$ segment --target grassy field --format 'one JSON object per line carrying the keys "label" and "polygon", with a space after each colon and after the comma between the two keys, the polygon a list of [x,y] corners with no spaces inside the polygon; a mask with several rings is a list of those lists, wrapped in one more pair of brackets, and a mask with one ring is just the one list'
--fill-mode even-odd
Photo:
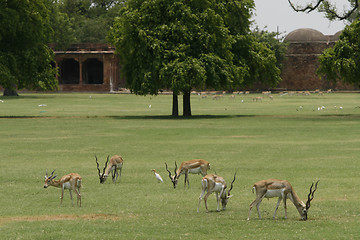
{"label": "grassy field", "polygon": [[[273,100],[267,97],[257,102],[251,101],[255,94],[230,96],[226,95],[217,100],[192,95],[192,118],[170,118],[172,96],[164,95],[154,97],[125,94],[22,94],[17,98],[0,97],[0,239],[250,239],[358,239],[360,231],[359,189],[360,175],[360,95],[336,93],[305,96],[273,95]],[[164,161],[174,168],[174,161],[178,162],[202,157],[211,163],[211,173],[216,172],[230,182],[235,171],[237,176],[229,203],[226,211],[216,212],[215,195],[210,196],[208,204],[211,211],[207,214],[202,201],[200,214],[196,212],[201,188],[201,175],[190,175],[190,188],[183,188],[184,176],[180,178],[179,187],[174,190],[165,170]],[[256,197],[251,191],[252,183],[265,178],[288,179],[302,200],[306,200],[310,185],[315,180],[320,180],[318,189],[309,212],[309,221],[302,221],[292,202],[288,202],[288,219],[284,219],[283,205],[279,208],[276,221],[272,219],[277,199],[264,200],[261,207],[263,219],[259,220],[254,208],[251,221],[246,221],[249,203]],[[77,172],[83,177],[82,208],[72,207],[67,191],[62,206],[59,198],[61,190],[52,187],[43,189],[44,172],[55,170],[59,177],[71,172]],[[109,181],[100,186],[96,168],[95,153],[103,165],[108,155],[121,154],[124,159],[123,175],[119,184],[113,184]],[[151,171],[154,167],[162,176],[165,182],[159,185]]]}

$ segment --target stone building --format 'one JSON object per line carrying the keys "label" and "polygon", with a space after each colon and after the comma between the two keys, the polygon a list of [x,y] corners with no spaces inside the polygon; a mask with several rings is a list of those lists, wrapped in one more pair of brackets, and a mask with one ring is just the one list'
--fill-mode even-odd
{"label": "stone building", "polygon": [[59,74],[57,78],[59,82],[59,87],[61,91],[116,91],[121,87],[125,87],[125,80],[121,78],[120,73],[119,58],[114,54],[115,49],[106,44],[76,44],[73,45],[65,51],[55,51],[55,56],[56,66],[59,70]]}
{"label": "stone building", "polygon": [[317,89],[324,90],[330,89],[337,90],[359,90],[358,86],[343,83],[339,81],[335,83],[329,81],[324,78],[321,79],[317,76],[316,71],[319,66],[318,58],[320,55],[326,48],[333,47],[335,43],[339,38],[341,32],[339,32],[334,35],[324,35],[319,31],[307,28],[303,28],[291,32],[285,37],[284,41],[288,43],[288,47],[283,69],[281,74],[282,80],[278,87],[287,90],[313,90]]}
{"label": "stone building", "polygon": [[[58,78],[60,91],[101,91],[106,92],[117,91],[121,88],[125,88],[125,79],[120,77],[121,70],[118,57],[114,54],[115,49],[106,44],[77,44],[72,46],[66,51],[55,51],[56,66],[60,69]],[[326,80],[325,78],[321,79],[316,75],[316,70],[319,66],[318,58],[323,51],[327,48],[332,47],[339,38],[341,31],[333,35],[324,35],[320,32],[313,29],[305,28],[292,31],[285,37],[284,41],[288,43],[288,48],[281,75],[282,81],[277,87],[277,89],[290,90],[313,90],[317,89],[324,90],[330,89],[337,90],[358,90],[360,86],[356,86],[339,82],[334,83]],[[255,90],[268,90],[267,88],[258,86]]]}

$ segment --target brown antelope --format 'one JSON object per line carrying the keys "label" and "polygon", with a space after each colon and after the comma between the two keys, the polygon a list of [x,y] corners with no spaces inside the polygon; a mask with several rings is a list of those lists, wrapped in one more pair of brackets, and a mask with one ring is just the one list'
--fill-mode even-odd
{"label": "brown antelope", "polygon": [[80,201],[80,208],[81,206],[81,199],[80,190],[82,181],[82,177],[78,174],[76,173],[72,173],[65,175],[59,180],[54,180],[57,176],[58,175],[53,176],[55,170],[53,170],[49,177],[47,171],[46,172],[45,179],[44,188],[48,188],[50,186],[57,187],[62,189],[61,194],[61,201],[60,203],[62,204],[64,192],[64,189],[68,189],[70,194],[71,202],[72,200],[72,205],[74,205],[72,195],[72,190],[74,191],[77,196],[77,204],[78,206]]}
{"label": "brown antelope", "polygon": [[[224,211],[228,202],[228,200],[233,196],[230,193],[233,187],[233,184],[235,180],[236,173],[235,172],[233,180],[231,183],[230,189],[228,191],[226,190],[227,186],[225,180],[221,177],[217,175],[213,174],[209,174],[202,178],[202,191],[199,200],[197,212],[199,212],[199,209],[201,201],[203,197],[204,197],[205,206],[206,210],[207,213],[208,211],[207,202],[207,198],[214,192],[216,193],[217,205],[217,210],[219,213],[220,209],[220,200],[221,198],[222,208]],[[207,189],[207,194],[204,196],[205,192]]]}
{"label": "brown antelope", "polygon": [[101,184],[105,182],[110,173],[112,173],[112,180],[115,184],[120,173],[120,178],[123,165],[123,159],[122,157],[118,155],[115,155],[111,157],[110,162],[109,159],[109,155],[107,158],[104,169],[103,168],[103,173],[100,172],[99,165],[98,161],[96,156],[95,155],[96,160],[98,173],[100,181]]}
{"label": "brown antelope", "polygon": [[175,175],[171,175],[171,173],[168,169],[167,163],[165,163],[166,167],[167,172],[168,170],[170,180],[172,181],[174,188],[176,188],[178,181],[178,180],[181,175],[181,174],[185,174],[185,176],[184,185],[185,187],[187,182],[189,187],[189,184],[188,173],[197,174],[201,173],[203,177],[208,174],[207,173],[207,172],[210,168],[210,163],[204,160],[200,159],[193,159],[195,160],[186,161],[182,162],[178,170],[177,168],[177,164],[175,160],[175,169],[174,171]]}
{"label": "brown antelope", "polygon": [[307,220],[307,214],[310,207],[310,203],[314,196],[315,191],[316,191],[319,180],[316,182],[314,190],[312,190],[314,183],[312,183],[306,204],[303,203],[295,192],[293,188],[289,182],[285,180],[270,179],[266,180],[262,180],[257,182],[253,185],[253,191],[255,188],[256,194],[256,198],[250,205],[247,221],[250,219],[251,210],[255,204],[256,205],[258,213],[259,218],[261,219],[259,208],[260,204],[264,197],[269,198],[278,197],[278,200],[273,217],[275,219],[276,212],[282,199],[284,203],[285,215],[285,220],[287,217],[287,212],[286,199],[289,198],[293,203],[297,209],[302,219],[303,220]]}

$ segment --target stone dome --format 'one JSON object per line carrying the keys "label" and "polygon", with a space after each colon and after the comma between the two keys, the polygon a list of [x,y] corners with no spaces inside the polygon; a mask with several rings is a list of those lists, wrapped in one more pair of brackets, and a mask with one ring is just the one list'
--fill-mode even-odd
{"label": "stone dome", "polygon": [[308,42],[323,41],[327,41],[327,40],[324,34],[317,30],[309,28],[300,28],[302,29],[298,29],[291,32],[285,37],[284,41],[289,42]]}
{"label": "stone dome", "polygon": [[342,35],[343,30],[339,31],[338,32],[334,34],[334,40],[337,40],[335,41],[339,40],[341,33]]}

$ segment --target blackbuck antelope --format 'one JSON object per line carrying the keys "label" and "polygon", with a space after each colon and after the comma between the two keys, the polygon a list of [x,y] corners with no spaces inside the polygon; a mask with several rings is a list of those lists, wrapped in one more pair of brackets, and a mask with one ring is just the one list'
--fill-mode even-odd
{"label": "blackbuck antelope", "polygon": [[184,185],[185,187],[187,182],[189,187],[189,184],[188,173],[197,174],[201,173],[203,177],[208,174],[207,173],[207,172],[210,168],[210,163],[204,160],[200,159],[193,159],[195,160],[186,161],[182,162],[178,170],[177,168],[177,164],[175,160],[175,169],[174,171],[175,175],[171,175],[171,173],[168,169],[167,163],[165,161],[166,169],[169,173],[169,177],[173,184],[174,188],[176,188],[178,181],[178,180],[181,175],[181,174],[185,174],[185,176]]}
{"label": "blackbuck antelope", "polygon": [[65,175],[59,180],[54,180],[57,176],[58,175],[53,176],[55,170],[53,170],[49,177],[47,171],[46,172],[45,179],[44,188],[48,188],[50,186],[57,187],[62,189],[61,194],[61,200],[60,204],[62,204],[64,192],[64,189],[68,189],[69,191],[73,207],[74,205],[72,195],[72,190],[74,191],[77,196],[77,204],[78,206],[80,201],[80,208],[81,206],[81,199],[80,190],[82,181],[82,177],[78,174],[76,173],[72,173]]}
{"label": "blackbuck antelope", "polygon": [[[221,198],[222,209],[225,210],[227,205],[228,201],[232,196],[230,193],[233,187],[233,184],[235,180],[236,173],[235,172],[233,180],[231,183],[230,189],[228,191],[226,190],[227,186],[225,180],[221,177],[217,175],[213,174],[209,174],[202,178],[202,191],[199,200],[197,212],[199,212],[199,209],[201,201],[203,197],[204,197],[205,208],[206,208],[206,212],[208,212],[207,199],[214,191],[216,193],[217,205],[217,211],[220,211],[220,200]],[[205,197],[204,196],[204,195],[206,190],[207,190]]]}
{"label": "blackbuck antelope", "polygon": [[118,176],[120,175],[121,178],[121,173],[123,165],[123,161],[122,157],[118,155],[115,155],[111,157],[111,158],[109,162],[109,157],[108,155],[107,160],[104,166],[102,174],[99,168],[99,165],[97,157],[95,155],[96,160],[97,168],[100,181],[101,184],[105,182],[110,173],[112,173],[112,179],[113,183],[116,183]]}
{"label": "blackbuck antelope", "polygon": [[258,213],[259,218],[261,219],[260,210],[259,212],[259,207],[264,197],[269,198],[278,197],[278,200],[273,217],[275,219],[276,212],[280,203],[282,199],[284,203],[285,215],[285,220],[287,217],[287,212],[286,199],[289,198],[293,203],[297,209],[302,219],[303,220],[307,220],[308,211],[310,207],[310,203],[314,197],[314,194],[317,189],[317,187],[319,180],[316,182],[314,190],[313,190],[314,183],[312,183],[306,204],[303,203],[295,192],[291,184],[285,180],[270,179],[266,180],[262,180],[257,182],[253,185],[253,191],[255,188],[256,194],[256,198],[250,205],[248,216],[247,220],[251,219],[250,218],[251,211],[254,205],[256,205]]}

